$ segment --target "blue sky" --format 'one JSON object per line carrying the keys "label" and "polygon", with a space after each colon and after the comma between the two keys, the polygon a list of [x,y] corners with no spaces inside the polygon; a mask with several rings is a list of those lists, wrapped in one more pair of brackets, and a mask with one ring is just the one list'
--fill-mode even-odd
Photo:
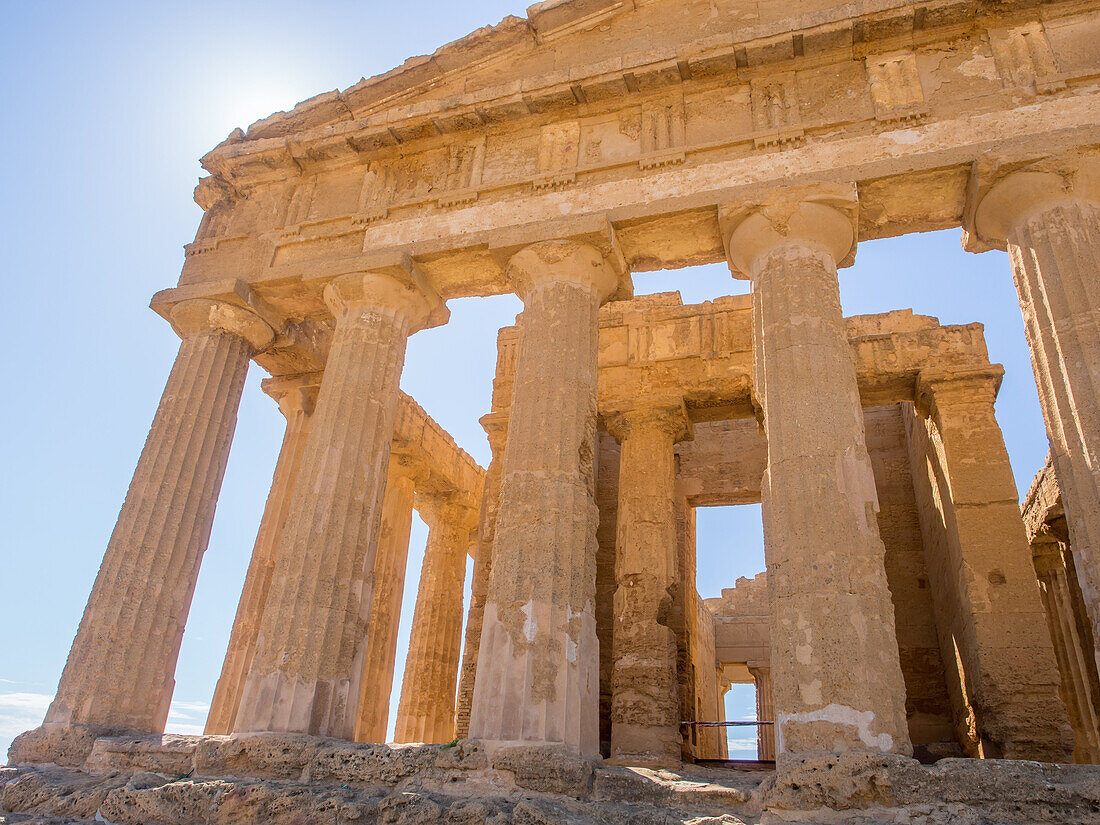
{"label": "blue sky", "polygon": [[[517,2],[423,0],[291,3],[269,2],[10,3],[0,35],[2,176],[0,270],[4,291],[8,402],[0,406],[0,520],[0,753],[16,733],[39,723],[52,694],[177,348],[177,336],[146,307],[153,292],[174,284],[201,214],[190,194],[201,171],[196,160],[234,129],[322,91],[345,87],[525,8]],[[854,314],[908,307],[950,323],[984,322],[992,358],[1008,369],[997,408],[1021,491],[1044,460],[1046,442],[1006,257],[997,252],[973,257],[960,251],[958,231],[861,244],[857,265],[840,276],[845,312]],[[220,665],[282,433],[277,406],[259,391],[260,369],[250,373],[210,546],[203,566],[182,650],[170,730],[199,732]],[[488,445],[476,419],[488,409],[497,328],[511,322],[521,306],[514,296],[451,302],[451,324],[412,338],[402,384],[479,462],[488,462]],[[758,506],[699,512],[699,583],[704,597],[763,567]],[[719,265],[675,272],[638,274],[638,293],[680,289],[686,304],[745,289]],[[414,520],[395,692],[399,689],[426,529]],[[731,691],[728,718],[753,718],[752,691]]]}

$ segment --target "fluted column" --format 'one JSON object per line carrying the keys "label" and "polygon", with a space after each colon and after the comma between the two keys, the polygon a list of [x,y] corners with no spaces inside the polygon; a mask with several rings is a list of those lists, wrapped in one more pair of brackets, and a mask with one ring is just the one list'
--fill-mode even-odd
{"label": "fluted column", "polygon": [[[748,669],[753,678],[755,684],[756,704],[756,720],[762,722],[766,721],[774,722],[775,716],[772,692],[770,667],[750,664]],[[774,725],[759,725],[757,729],[758,751],[758,759],[766,761],[776,760]]]}
{"label": "fluted column", "polygon": [[1100,639],[1100,278],[1100,162],[1095,157],[1082,160],[1055,160],[1004,176],[977,200],[971,231],[986,244],[1008,250],[1051,448],[1055,472],[1061,488],[1076,566],[1094,637]]}
{"label": "fluted column", "polygon": [[250,357],[273,342],[273,330],[249,310],[220,302],[198,299],[178,303],[171,312],[171,322],[183,339],[88,602],[54,700],[46,714],[45,724],[75,724],[158,733],[163,731],[175,683],[174,670],[203,554],[206,550],[236,422],[238,408]]}
{"label": "fluted column", "polygon": [[500,503],[469,735],[493,743],[557,743],[588,757],[599,754],[598,690],[598,650],[594,612],[597,509],[594,500],[593,460],[596,432],[598,307],[615,289],[617,277],[596,248],[569,241],[535,243],[513,256],[508,270],[526,307],[520,325],[514,393],[502,472]]}
{"label": "fluted column", "polygon": [[1063,543],[1049,533],[1034,537],[1031,548],[1033,560],[1060,675],[1062,697],[1068,711],[1075,736],[1074,761],[1079,764],[1097,764],[1100,760],[1100,709],[1095,701],[1095,665],[1090,644],[1086,644],[1076,618],[1067,563],[1072,564],[1072,559],[1067,559]]}
{"label": "fluted column", "polygon": [[374,587],[355,738],[359,741],[381,743],[386,741],[390,705],[414,504],[417,472],[410,464],[408,458],[391,454],[388,469],[374,570]]}
{"label": "fluted column", "polygon": [[430,306],[422,292],[380,272],[341,276],[326,287],[324,296],[337,324],[281,542],[268,601],[235,725],[236,731],[284,731],[353,738],[368,640],[368,623],[372,599],[372,581],[383,492],[398,402],[398,387],[408,336],[428,324]]}
{"label": "fluted column", "polygon": [[733,266],[752,280],[754,309],[754,362],[768,443],[768,468],[763,483],[764,531],[771,617],[772,679],[778,727],[776,737],[779,754],[821,750],[911,753],[892,604],[883,562],[885,550],[878,531],[875,483],[866,446],[856,375],[840,305],[837,266],[854,251],[854,192],[845,187],[819,187],[790,191],[737,216],[728,242]]}
{"label": "fluted column", "polygon": [[300,464],[309,423],[315,403],[320,377],[316,375],[266,379],[263,387],[277,402],[287,424],[282,445],[239,602],[221,674],[216,686],[204,732],[208,735],[225,735],[232,731],[244,684],[253,656],[260,623],[269,593],[278,545],[289,509],[291,494]]}
{"label": "fluted column", "polygon": [[482,417],[480,421],[488,436],[492,457],[486,472],[482,495],[477,536],[475,561],[471,585],[471,598],[466,623],[455,715],[455,736],[465,738],[469,735],[470,718],[488,585],[492,564],[492,549],[496,526],[503,454],[507,433],[507,417],[491,413]]}
{"label": "fluted column", "polygon": [[615,571],[612,695],[611,760],[619,764],[678,767],[681,755],[680,711],[676,636],[668,624],[677,578],[677,540],[674,513],[674,444],[692,434],[682,399],[643,399],[630,409],[603,411],[608,431],[621,443]]}
{"label": "fluted column", "polygon": [[417,508],[429,526],[429,535],[422,568],[395,729],[395,742],[447,743],[454,738],[455,701],[461,642],[463,595],[467,555],[477,518],[477,510],[459,496],[419,495]]}
{"label": "fluted column", "polygon": [[1058,693],[1059,677],[1036,580],[1008,454],[994,412],[994,402],[1003,369],[998,367],[938,373],[922,371],[917,387],[918,409],[927,415],[932,428],[928,441],[940,511],[933,521],[943,520],[945,557],[931,570],[936,600],[951,599],[951,609],[939,611],[941,616],[950,616],[952,642],[973,710],[983,757],[1066,761],[1072,748],[1072,735],[1064,705]]}

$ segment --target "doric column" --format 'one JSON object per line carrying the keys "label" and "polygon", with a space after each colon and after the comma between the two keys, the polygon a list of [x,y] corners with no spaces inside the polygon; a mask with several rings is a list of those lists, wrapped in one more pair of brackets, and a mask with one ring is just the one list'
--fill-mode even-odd
{"label": "doric column", "polygon": [[398,640],[398,634],[405,581],[417,476],[417,471],[410,463],[408,457],[390,454],[374,570],[374,586],[355,737],[357,741],[385,743]]}
{"label": "doric column", "polygon": [[674,444],[691,435],[691,425],[681,398],[645,399],[629,409],[603,411],[607,430],[621,443],[615,571],[612,695],[611,759],[618,764],[678,767],[681,755],[680,712],[676,636],[668,624],[677,576],[677,540],[674,516]]}
{"label": "doric column", "polygon": [[320,375],[311,375],[268,379],[263,382],[264,390],[274,398],[287,421],[285,434],[239,602],[221,674],[216,686],[205,729],[206,735],[224,735],[232,732],[244,684],[253,656],[260,623],[270,588],[276,553],[289,508],[291,494],[297,474],[320,381]]}
{"label": "doric column", "polygon": [[459,495],[420,495],[418,499],[418,510],[429,526],[429,536],[422,567],[395,729],[395,742],[447,743],[454,738],[455,701],[461,643],[463,595],[467,553],[477,521],[478,510]]}
{"label": "doric column", "polygon": [[456,706],[455,733],[458,738],[465,738],[469,735],[470,718],[488,585],[492,564],[492,549],[496,527],[503,455],[507,434],[507,416],[491,413],[479,419],[488,436],[492,457],[486,472],[482,495],[477,536],[475,561],[471,585],[471,599],[467,616]]}
{"label": "doric column", "polygon": [[500,503],[469,735],[494,743],[557,743],[588,757],[598,755],[598,654],[594,613],[596,526],[593,468],[596,422],[598,308],[617,286],[615,273],[596,248],[570,241],[551,241],[528,246],[511,258],[508,270],[526,307],[520,325],[514,393],[502,472]]}
{"label": "doric column", "polygon": [[936,499],[940,502],[945,537],[943,557],[930,573],[936,580],[934,599],[951,598],[951,609],[939,611],[941,616],[952,616],[951,633],[975,719],[983,757],[1067,761],[1073,740],[1064,705],[1058,694],[1059,680],[1008,455],[994,412],[994,399],[1004,369],[995,367],[945,373],[922,372],[917,384],[917,406],[935,425],[928,446],[934,453]]}
{"label": "doric column", "polygon": [[299,732],[348,739],[353,738],[366,651],[377,535],[407,338],[430,321],[431,305],[423,292],[383,273],[342,275],[326,287],[324,297],[337,323],[277,558],[272,585],[236,722],[235,730]]}
{"label": "doric column", "polygon": [[1067,560],[1072,566],[1072,559],[1066,559],[1065,545],[1049,532],[1033,537],[1031,548],[1033,560],[1061,679],[1061,695],[1068,711],[1075,736],[1074,761],[1079,764],[1097,764],[1100,760],[1100,710],[1095,701],[1095,663],[1090,644],[1086,644],[1081,628],[1077,623]]}
{"label": "doric column", "polygon": [[976,251],[989,248],[1008,249],[1058,481],[1061,488],[1080,583],[1095,638],[1100,638],[1100,319],[1100,162],[1093,156],[1082,159],[1053,159],[1001,177],[991,186],[976,173],[971,188],[967,247]]}
{"label": "doric column", "polygon": [[884,547],[878,533],[875,484],[866,446],[856,375],[840,305],[836,265],[854,253],[854,187],[819,187],[791,191],[732,216],[729,246],[732,266],[752,279],[754,310],[754,362],[768,443],[768,468],[762,485],[771,623],[772,681],[778,726],[777,745],[780,754],[824,750],[910,752],[892,604],[883,563]]}
{"label": "doric column", "polygon": [[209,540],[216,504],[228,457],[250,356],[270,346],[274,331],[248,309],[216,301],[197,299],[179,302],[170,313],[173,326],[183,339],[94,585],[54,699],[46,715],[45,724],[77,724],[158,733],[164,729],[173,690],[175,665],[201,562]]}
{"label": "doric column", "polygon": [[[759,722],[774,722],[775,716],[772,692],[770,667],[763,665],[754,665],[750,662],[748,669],[753,678],[755,684],[756,704],[756,717]],[[758,759],[768,761],[776,759],[774,725],[760,725],[757,729],[758,751]]]}

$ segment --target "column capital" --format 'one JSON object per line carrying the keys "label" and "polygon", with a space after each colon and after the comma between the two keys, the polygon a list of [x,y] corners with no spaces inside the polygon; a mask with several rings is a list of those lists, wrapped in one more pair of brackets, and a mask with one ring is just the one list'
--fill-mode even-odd
{"label": "column capital", "polygon": [[416,496],[416,509],[431,531],[450,524],[456,531],[468,528],[471,532],[476,529],[479,515],[478,502],[473,496],[462,492],[445,492],[417,491]]}
{"label": "column capital", "polygon": [[422,286],[384,272],[369,271],[343,275],[330,282],[324,289],[323,296],[326,304],[339,323],[340,319],[355,311],[370,308],[393,311],[404,315],[409,323],[410,333],[445,323],[450,318],[445,304],[436,303]]}
{"label": "column capital", "polygon": [[719,207],[719,221],[731,271],[736,278],[753,279],[771,252],[784,247],[803,247],[828,254],[838,268],[854,263],[858,217],[858,200],[855,184],[822,183],[767,193],[761,197]]}
{"label": "column capital", "polygon": [[194,298],[181,301],[173,306],[169,313],[170,322],[181,338],[218,331],[235,335],[247,341],[255,354],[266,350],[274,342],[275,332],[269,324],[248,308],[222,300],[203,298]]}
{"label": "column capital", "polygon": [[479,422],[486,433],[489,441],[491,450],[494,456],[502,455],[506,444],[509,420],[509,411],[493,411],[479,418]]}
{"label": "column capital", "polygon": [[281,412],[288,420],[299,411],[312,415],[323,376],[323,372],[302,373],[271,377],[261,382],[261,387],[279,406]]}
{"label": "column capital", "polygon": [[976,253],[995,249],[1004,250],[1013,228],[1028,216],[1063,203],[1082,202],[1098,203],[1100,188],[1100,152],[1095,151],[1045,158],[1030,162],[1003,163],[996,159],[982,158],[972,165],[963,216],[963,248]]}
{"label": "column capital", "polygon": [[564,282],[575,283],[595,290],[601,305],[619,290],[621,275],[598,247],[573,240],[562,239],[535,242],[523,248],[510,257],[507,267],[507,277],[514,286],[517,294],[526,304],[532,294],[548,284]]}
{"label": "column capital", "polygon": [[992,408],[1004,374],[1004,367],[999,364],[955,370],[922,370],[917,378],[915,392],[915,407],[921,416],[939,420],[943,409],[950,405],[966,403],[983,403]]}
{"label": "column capital", "polygon": [[680,396],[668,396],[634,400],[627,402],[612,402],[602,406],[600,413],[608,432],[621,443],[640,430],[657,430],[668,434],[674,442],[693,440],[693,428],[683,400]]}

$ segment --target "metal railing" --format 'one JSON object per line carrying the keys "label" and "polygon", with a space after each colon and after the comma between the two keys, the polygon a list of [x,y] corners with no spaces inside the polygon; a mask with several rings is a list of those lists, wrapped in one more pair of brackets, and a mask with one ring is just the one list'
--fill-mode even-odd
{"label": "metal railing", "polygon": [[746,726],[770,726],[776,723],[773,721],[683,721],[679,724],[686,726],[701,727],[723,727]]}

